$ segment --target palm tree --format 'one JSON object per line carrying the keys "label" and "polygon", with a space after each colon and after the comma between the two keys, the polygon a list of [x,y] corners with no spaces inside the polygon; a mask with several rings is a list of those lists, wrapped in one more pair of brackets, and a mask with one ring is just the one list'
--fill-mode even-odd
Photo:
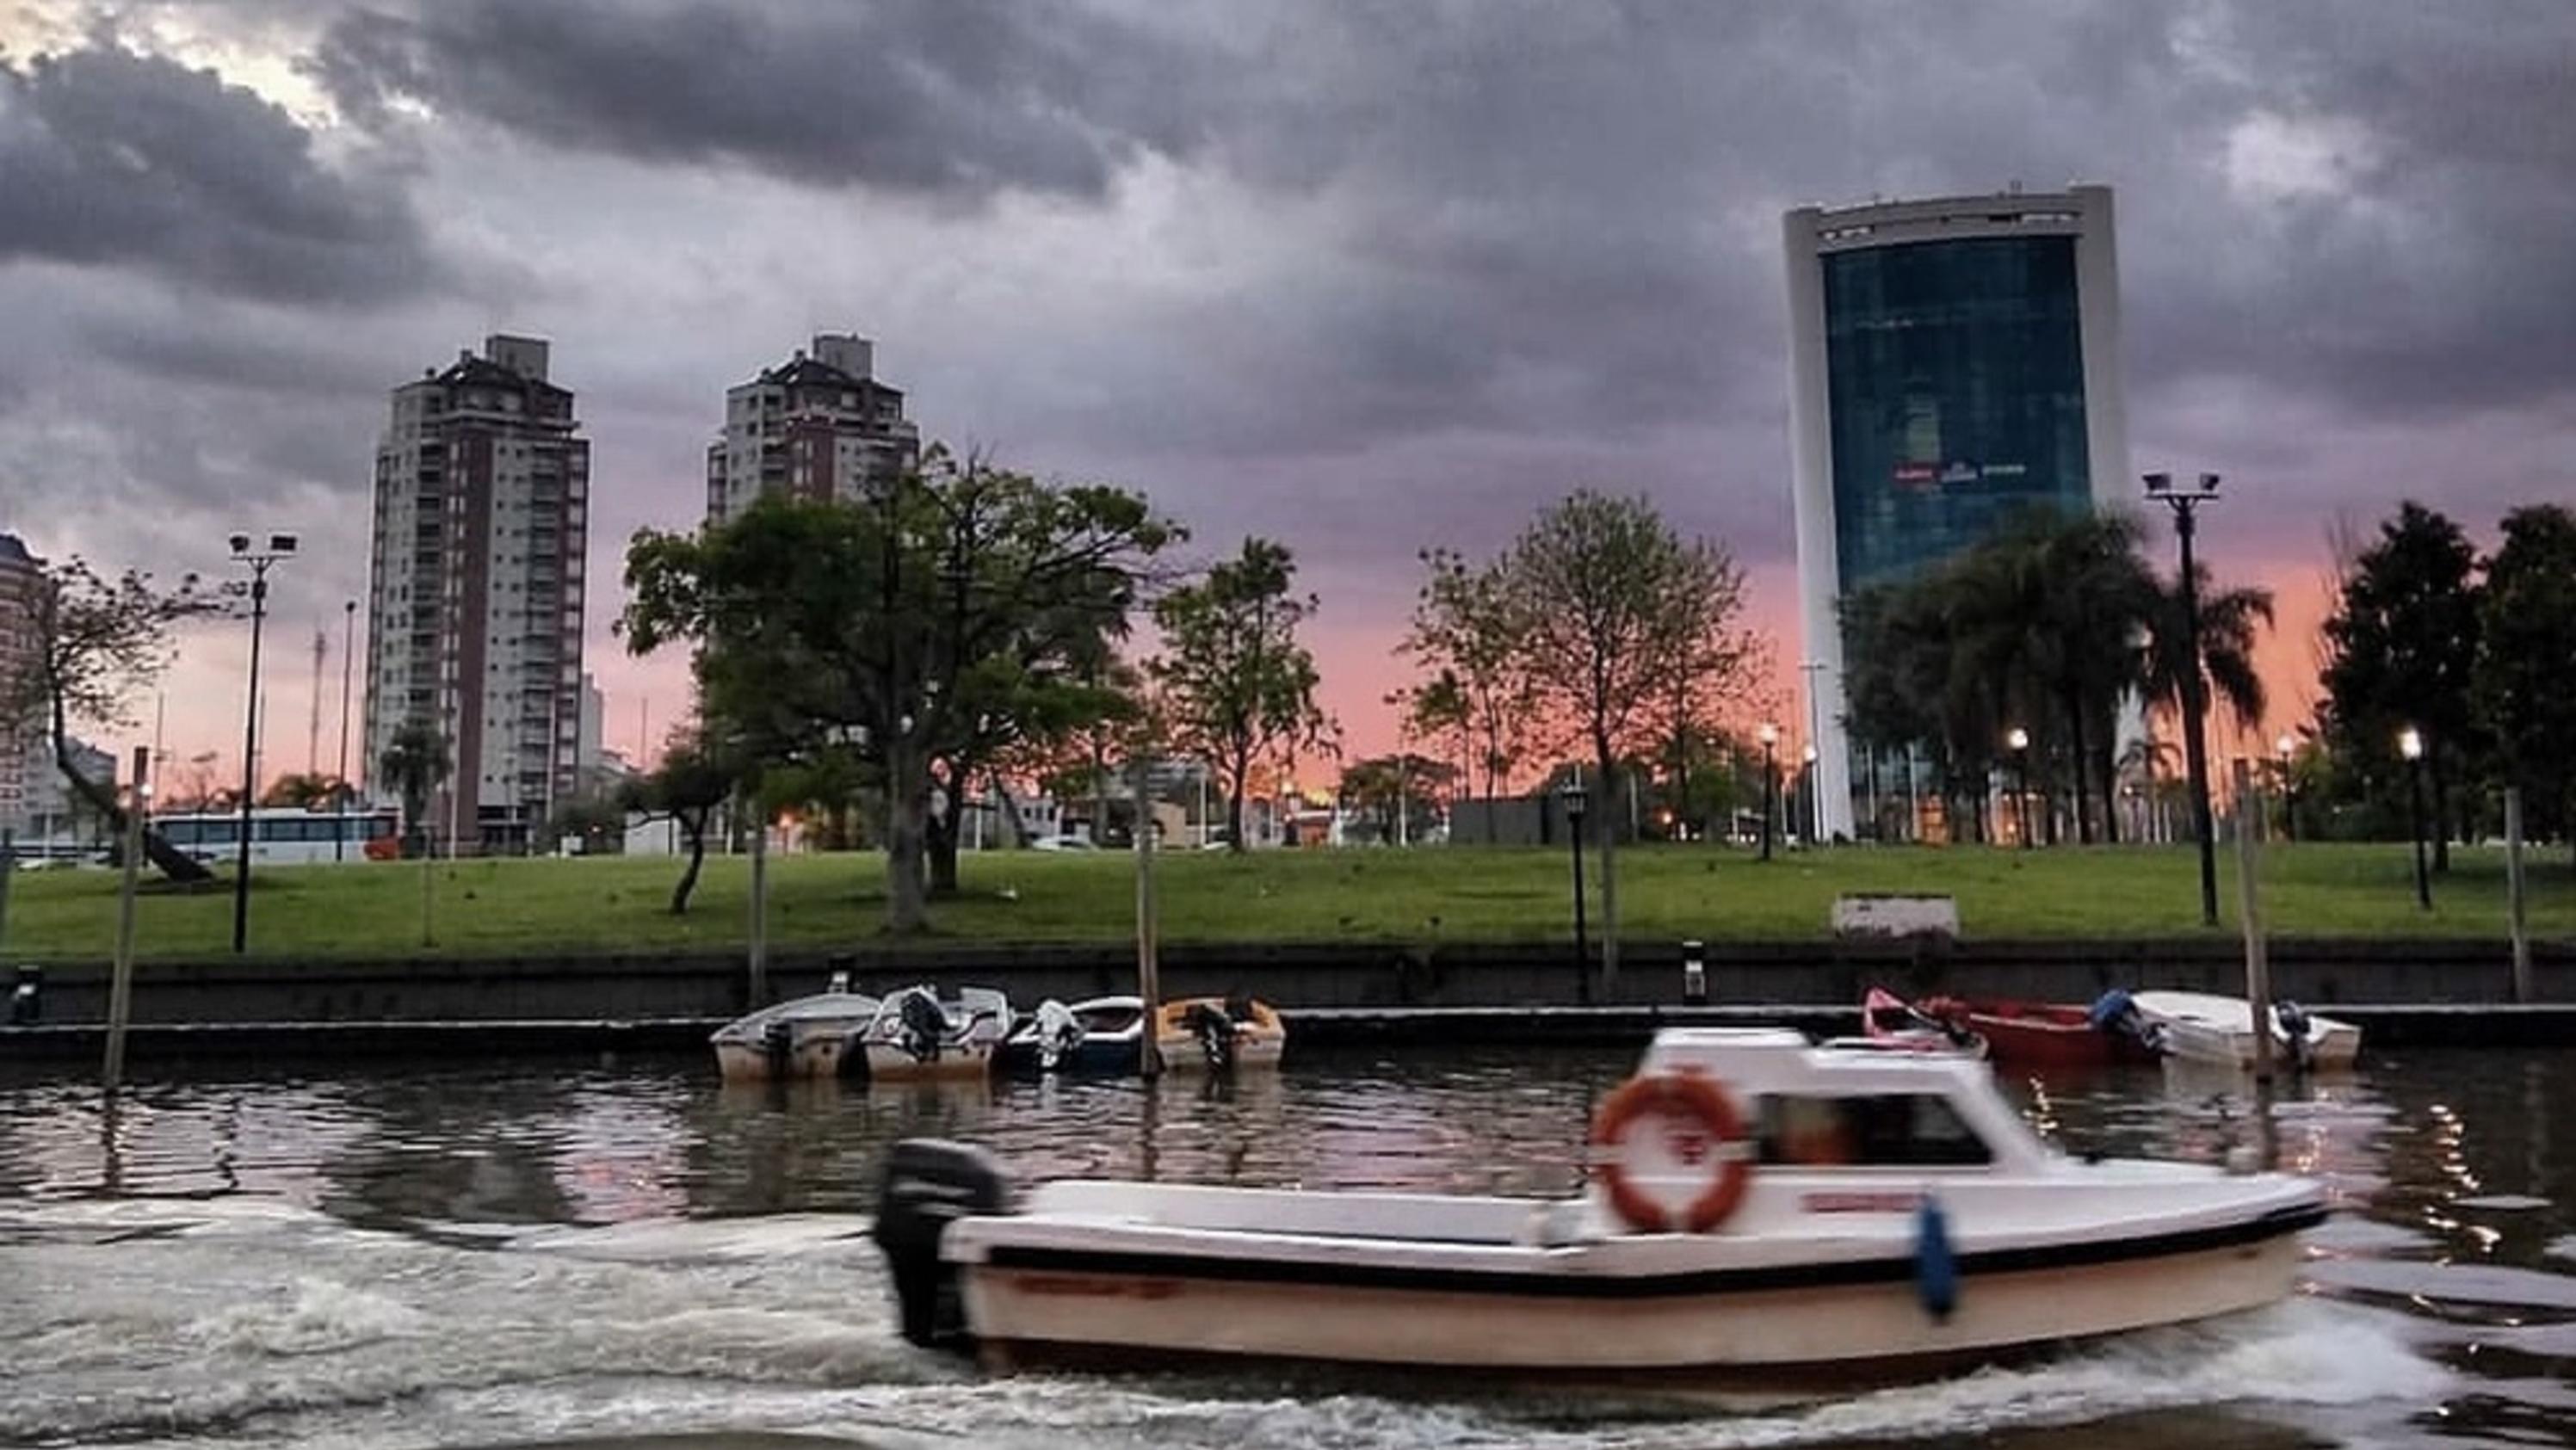
{"label": "palm tree", "polygon": [[[2267,588],[2248,586],[2214,590],[2206,569],[2195,564],[2200,619],[2198,649],[2205,686],[2201,697],[2225,704],[2242,728],[2253,729],[2264,714],[2267,693],[2253,660],[2259,633],[2274,621],[2273,595]],[[2158,582],[2141,655],[2144,697],[2151,708],[2166,708],[2180,718],[2189,707],[2185,687],[2190,671],[2189,611],[2179,579]],[[2192,782],[2195,793],[2207,789],[2204,782]]]}
{"label": "palm tree", "polygon": [[405,823],[405,839],[414,854],[425,854],[426,844],[422,823],[432,792],[448,778],[453,766],[445,741],[427,721],[413,718],[397,728],[379,763],[380,778],[394,789],[402,801]]}

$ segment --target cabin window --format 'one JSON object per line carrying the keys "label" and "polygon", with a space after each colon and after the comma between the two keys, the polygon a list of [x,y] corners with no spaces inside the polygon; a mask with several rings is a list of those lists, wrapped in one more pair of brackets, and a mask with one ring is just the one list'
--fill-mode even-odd
{"label": "cabin window", "polygon": [[1765,1096],[1759,1106],[1759,1156],[1761,1163],[1791,1166],[1980,1166],[1992,1161],[1991,1151],[1943,1097],[1925,1094],[1875,1094],[1835,1096]]}

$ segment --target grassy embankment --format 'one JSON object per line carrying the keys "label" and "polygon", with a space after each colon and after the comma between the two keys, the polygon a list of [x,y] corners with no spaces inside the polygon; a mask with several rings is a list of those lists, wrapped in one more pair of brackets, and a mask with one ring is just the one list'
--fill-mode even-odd
{"label": "grassy embankment", "polygon": [[[2195,855],[2186,847],[2008,851],[1979,848],[1846,850],[1757,861],[1740,850],[1647,847],[1621,854],[1622,934],[1635,941],[1821,938],[1834,896],[1848,892],[1925,892],[1954,895],[1972,937],[2170,937],[2198,933]],[[1158,872],[1166,942],[1450,942],[1561,939],[1568,931],[1568,858],[1559,850],[1419,849],[1163,855]],[[749,866],[743,858],[712,859],[692,913],[677,919],[664,910],[679,864],[667,858],[462,861],[435,865],[435,955],[469,957],[552,951],[725,949],[744,940]],[[2428,914],[2415,908],[2404,846],[2298,845],[2266,850],[2264,912],[2276,934],[2367,937],[2501,936],[2505,930],[2502,852],[2461,849]],[[1080,942],[1125,940],[1133,926],[1132,862],[1122,854],[997,852],[966,859],[963,897],[933,905],[938,936],[953,941]],[[259,956],[371,958],[421,956],[422,867],[405,863],[270,869],[254,877],[252,941]],[[871,855],[783,858],[772,865],[772,941],[786,946],[857,943],[878,934],[882,863]],[[113,944],[117,875],[87,868],[17,876],[0,960],[103,959]],[[228,887],[191,895],[155,893],[141,902],[139,936],[145,956],[215,959],[228,955],[231,899]],[[2531,923],[2538,938],[2576,937],[2576,883],[2561,851],[2531,859]],[[2232,860],[2221,855],[2221,902],[2233,921]]]}

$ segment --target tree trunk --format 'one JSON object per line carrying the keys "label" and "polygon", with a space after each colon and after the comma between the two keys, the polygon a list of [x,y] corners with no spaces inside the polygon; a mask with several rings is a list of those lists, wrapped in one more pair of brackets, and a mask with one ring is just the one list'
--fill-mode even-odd
{"label": "tree trunk", "polygon": [[906,746],[888,752],[889,778],[886,879],[888,894],[885,923],[888,933],[912,936],[927,926],[924,869],[925,818],[927,814],[926,781],[921,765]]}
{"label": "tree trunk", "polygon": [[2447,874],[2450,869],[2451,814],[2447,775],[2441,764],[2441,756],[2438,748],[2426,751],[2433,789],[2432,833],[2433,839],[2432,871],[2437,874]]}
{"label": "tree trunk", "polygon": [[1001,820],[1005,840],[1011,849],[1025,848],[1028,844],[1025,828],[1018,811],[1016,797],[997,773],[991,780],[1000,808],[997,813]]}
{"label": "tree trunk", "polygon": [[[121,841],[127,832],[126,816],[112,789],[104,788],[74,767],[58,713],[54,742],[57,768],[73,791],[104,818],[114,838]],[[142,834],[143,855],[171,882],[194,883],[213,880],[214,872],[205,864],[174,848],[159,831],[148,828]]]}
{"label": "tree trunk", "polygon": [[2079,845],[2092,845],[2094,836],[2086,768],[2087,753],[2083,701],[2072,694],[2065,700],[2070,721],[2073,773],[2073,800]]}
{"label": "tree trunk", "polygon": [[1238,770],[1230,781],[1228,789],[1228,852],[1240,855],[1247,848],[1244,833],[1244,787],[1242,773]]}
{"label": "tree trunk", "polygon": [[2094,764],[2097,768],[2103,808],[2103,839],[2105,844],[2119,844],[2119,799],[2116,762],[2112,750],[2106,747],[2097,752]]}
{"label": "tree trunk", "polygon": [[671,898],[670,913],[676,916],[686,914],[692,896],[701,874],[705,852],[706,812],[700,811],[694,816],[685,811],[674,813],[673,818],[688,838],[688,860],[682,876],[675,886]]}
{"label": "tree trunk", "polygon": [[947,803],[945,810],[927,810],[924,819],[925,850],[929,874],[927,895],[934,898],[954,897],[959,893],[958,875],[964,804],[962,789],[951,781],[940,780],[934,771],[932,780]]}
{"label": "tree trunk", "polygon": [[1615,990],[1619,965],[1619,923],[1616,864],[1617,811],[1616,774],[1605,754],[1598,762],[1603,797],[1595,811],[1599,831],[1601,899],[1601,995],[1605,998]]}

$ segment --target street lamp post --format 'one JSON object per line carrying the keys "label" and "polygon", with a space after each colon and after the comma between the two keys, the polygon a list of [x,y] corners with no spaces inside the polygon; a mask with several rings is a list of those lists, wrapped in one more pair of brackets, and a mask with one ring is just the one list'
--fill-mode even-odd
{"label": "street lamp post", "polygon": [[2274,741],[2278,758],[2283,805],[2282,835],[2285,842],[2296,841],[2295,823],[2296,789],[2291,767],[2297,742],[2292,734],[2284,732]]}
{"label": "street lamp post", "polygon": [[296,553],[299,540],[292,534],[270,534],[262,547],[250,534],[236,533],[229,537],[232,560],[251,569],[252,627],[242,789],[239,805],[239,831],[232,940],[232,949],[237,955],[246,952],[255,783],[261,645],[267,592],[266,574],[271,565]]}
{"label": "street lamp post", "polygon": [[344,601],[343,677],[340,706],[338,761],[336,776],[338,809],[334,829],[334,861],[346,859],[347,817],[350,796],[348,756],[353,654],[355,600]]}
{"label": "street lamp post", "polygon": [[2422,759],[2424,749],[2422,737],[2416,728],[2410,726],[2400,731],[2399,750],[2408,764],[2410,779],[2410,834],[2412,838],[2416,892],[2420,909],[2431,910],[2423,816]]}
{"label": "street lamp post", "polygon": [[1779,737],[1778,726],[1765,721],[1756,731],[1763,749],[1763,800],[1761,850],[1761,860],[1767,862],[1772,859],[1774,826],[1774,817],[1776,813],[1776,774],[1774,754]]}
{"label": "street lamp post", "polygon": [[2014,757],[2016,772],[2016,823],[2020,849],[2029,849],[2031,845],[2028,810],[2027,757],[2030,740],[2027,731],[2020,727],[2014,727],[2007,733],[2006,742]]}
{"label": "street lamp post", "polygon": [[1588,802],[1588,793],[1578,770],[1561,789],[1560,795],[1567,820],[1572,867],[1575,964],[1579,1001],[1588,1006],[1591,1000],[1583,864],[1582,825]]}
{"label": "street lamp post", "polygon": [[1802,792],[1809,812],[1805,822],[1805,831],[1802,837],[1808,847],[1820,845],[1821,819],[1821,800],[1818,765],[1819,751],[1811,742],[1802,748],[1801,761],[1807,788]]}
{"label": "street lamp post", "polygon": [[2204,926],[2218,923],[2214,839],[2204,728],[2206,690],[2201,667],[2200,627],[2194,545],[2197,506],[2216,499],[2221,480],[2217,473],[2200,473],[2196,486],[2177,487],[2171,474],[2159,472],[2143,475],[2148,498],[2167,504],[2174,514],[2179,547],[2185,626],[2182,708],[2188,780],[2198,849]]}

